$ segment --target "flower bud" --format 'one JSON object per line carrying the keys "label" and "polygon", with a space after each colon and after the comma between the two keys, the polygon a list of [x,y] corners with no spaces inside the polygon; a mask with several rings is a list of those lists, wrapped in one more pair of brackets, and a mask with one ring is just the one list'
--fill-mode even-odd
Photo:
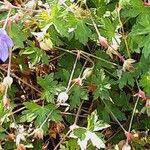
{"label": "flower bud", "polygon": [[64,103],[68,100],[69,96],[68,96],[67,92],[62,92],[58,95],[57,100],[57,102],[60,103]]}
{"label": "flower bud", "polygon": [[76,78],[72,80],[72,82],[80,86],[82,86],[83,85],[82,80],[84,79],[80,78]]}
{"label": "flower bud", "polygon": [[3,106],[7,109],[11,108],[10,107],[10,99],[8,98],[4,95],[3,99],[2,100]]}
{"label": "flower bud", "polygon": [[82,78],[82,79],[86,79],[87,78],[92,74],[93,68],[86,68],[83,73]]}
{"label": "flower bud", "polygon": [[131,146],[127,143],[125,143],[122,148],[122,150],[131,150]]}
{"label": "flower bud", "polygon": [[98,41],[98,44],[105,48],[109,47],[108,46],[108,42],[106,38],[101,36]]}
{"label": "flower bud", "polygon": [[43,130],[42,128],[38,128],[34,130],[34,138],[41,139],[43,139],[43,133],[44,135]]}
{"label": "flower bud", "polygon": [[13,78],[9,76],[5,77],[3,80],[3,84],[6,86],[11,87],[11,86],[13,82]]}
{"label": "flower bud", "polygon": [[129,132],[126,132],[125,134],[128,141],[131,141],[133,138],[133,134]]}
{"label": "flower bud", "polygon": [[145,94],[146,93],[141,90],[139,90],[139,92],[133,95],[136,96],[137,96],[143,99],[144,100],[148,99],[147,98]]}

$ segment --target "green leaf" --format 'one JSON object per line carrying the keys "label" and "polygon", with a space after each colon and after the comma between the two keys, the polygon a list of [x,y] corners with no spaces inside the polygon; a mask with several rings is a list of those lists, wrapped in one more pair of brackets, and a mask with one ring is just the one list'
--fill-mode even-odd
{"label": "green leaf", "polygon": [[69,139],[68,141],[64,141],[66,142],[62,145],[60,145],[60,150],[80,150],[80,148],[77,144],[77,143],[76,139]]}
{"label": "green leaf", "polygon": [[63,43],[60,38],[59,35],[58,31],[57,33],[54,26],[50,26],[50,29],[49,27],[48,32],[50,36],[50,38],[53,44],[59,46],[59,45],[63,45]]}
{"label": "green leaf", "polygon": [[87,129],[91,131],[98,131],[109,127],[109,125],[105,123],[101,120],[98,120],[98,118],[97,111],[93,111],[95,112],[92,112],[92,114],[88,116],[88,123],[87,127],[88,125]]}
{"label": "green leaf", "polygon": [[[30,122],[34,120],[35,120],[35,125],[36,127],[40,127],[41,125],[45,120],[46,119],[49,120],[49,119],[53,121],[61,121],[62,119],[60,113],[56,108],[55,105],[51,104],[49,104],[45,106],[41,106],[37,104],[30,102],[26,102],[25,104],[26,110],[21,114],[23,114],[20,119],[21,122]],[[44,126],[48,127],[47,124],[47,120],[45,124]],[[49,116],[49,118],[47,119],[47,116]]]}
{"label": "green leaf", "polygon": [[77,137],[82,140],[82,139],[86,139],[85,138],[86,129],[84,128],[77,128],[73,130],[73,134]]}
{"label": "green leaf", "polygon": [[120,110],[119,109],[119,108],[113,105],[111,107],[111,111],[112,111],[114,115],[115,113],[115,115],[118,119],[118,120],[122,121],[127,119],[126,118],[125,113],[124,113]]}
{"label": "green leaf", "polygon": [[[130,3],[125,3],[127,4],[123,6],[125,6],[125,10],[124,8],[122,14],[124,17],[130,17],[128,18],[136,17],[140,14],[144,14],[143,13],[145,14],[146,13],[146,9],[143,5],[143,1],[139,0],[133,0],[135,1],[131,0],[130,1]],[[122,1],[123,3],[123,0]]]}
{"label": "green leaf", "polygon": [[110,19],[108,18],[104,18],[101,20],[102,26],[101,34],[105,36],[106,37],[108,37],[111,41],[112,39],[112,37],[114,37],[116,31],[115,31],[118,24],[118,22],[116,19],[114,22]]}
{"label": "green leaf", "polygon": [[38,77],[37,81],[39,85],[43,88],[42,97],[47,100],[47,102],[55,103],[54,102],[54,95],[55,95],[59,92],[65,88],[63,87],[59,84],[58,83],[57,81],[54,81],[54,77],[53,76],[55,75],[51,74],[48,74],[50,75],[46,75],[45,78],[39,77]]}
{"label": "green leaf", "polygon": [[130,104],[129,101],[131,97],[130,98],[130,94],[127,94],[124,92],[123,91],[119,93],[120,92],[112,91],[110,95],[110,97],[114,98],[113,99],[113,103],[118,107],[119,107],[124,111],[129,111],[130,110],[131,112],[132,108]]}
{"label": "green leaf", "polygon": [[131,0],[119,0],[119,5],[122,7],[128,5],[129,5]]}
{"label": "green leaf", "polygon": [[91,31],[86,25],[84,20],[79,20],[77,23],[76,29],[75,32],[75,39],[77,39],[77,40],[85,45],[88,41],[88,39],[91,35]]}
{"label": "green leaf", "polygon": [[30,46],[26,47],[25,50],[20,51],[20,55],[28,55],[30,61],[33,67],[34,65],[35,67],[35,65],[40,63],[40,62],[47,65],[49,64],[49,58],[45,51],[36,47],[35,46],[34,44],[30,43]]}
{"label": "green leaf", "polygon": [[109,90],[111,89],[110,84],[110,83],[103,70],[102,69],[100,70],[97,69],[96,72],[96,74],[92,76],[92,81],[97,87],[96,91],[94,93],[94,99],[97,99],[99,97],[103,99],[106,98],[104,99],[108,99],[109,97]]}
{"label": "green leaf", "polygon": [[144,88],[144,92],[145,90],[146,92],[150,97],[150,72],[147,73],[142,75],[142,77],[140,81],[140,85]]}
{"label": "green leaf", "polygon": [[[91,6],[96,7],[96,10],[97,16],[101,16],[104,15],[104,14],[106,10],[107,9],[106,4],[104,0],[92,0],[94,1],[90,1],[89,5],[93,5]],[[87,3],[89,2],[88,0]]]}
{"label": "green leaf", "polygon": [[68,37],[69,36],[68,29],[68,24],[65,20],[67,19],[63,18],[63,14],[62,16],[63,12],[63,10],[61,10],[61,9],[58,4],[59,3],[54,3],[54,4],[51,10],[51,20],[57,32],[62,36]]}
{"label": "green leaf", "polygon": [[13,23],[11,26],[11,31],[9,33],[11,37],[12,38],[14,43],[17,48],[24,48],[24,43],[23,42],[27,39],[26,34],[22,29],[22,26],[19,24]]}
{"label": "green leaf", "polygon": [[133,73],[129,72],[125,72],[121,75],[123,76],[118,80],[119,86],[120,90],[121,89],[126,85],[128,84],[132,86],[133,88],[135,80],[134,79],[135,75],[133,71]]}
{"label": "green leaf", "polygon": [[140,17],[138,17],[137,22],[133,27],[131,33],[129,33],[133,36],[142,35],[149,34],[150,32],[150,28],[149,23],[150,25],[150,19],[148,14],[143,14],[145,15],[140,15]]}
{"label": "green leaf", "polygon": [[68,29],[66,24],[68,23],[64,21],[63,22],[62,18],[55,18],[53,21],[53,23],[55,27],[55,28],[60,35],[63,36],[68,37],[69,35]]}
{"label": "green leaf", "polygon": [[141,14],[138,18],[136,23],[133,27],[131,32],[130,35],[134,42],[135,40],[136,44],[137,42],[136,47],[133,48],[138,49],[143,48],[142,51],[143,55],[144,53],[145,58],[149,58],[148,57],[150,54],[149,50],[150,46],[149,47],[150,37],[150,28],[149,23],[150,25],[150,19],[148,14],[144,14],[144,15]]}
{"label": "green leaf", "polygon": [[70,97],[70,104],[71,108],[73,108],[80,105],[81,100],[88,100],[88,95],[87,91],[82,88],[79,86],[74,86],[74,88],[72,90]]}
{"label": "green leaf", "polygon": [[146,36],[145,36],[140,44],[141,47],[143,47],[142,52],[143,53],[145,58],[148,58],[150,54],[150,43],[149,45],[150,41],[150,34]]}

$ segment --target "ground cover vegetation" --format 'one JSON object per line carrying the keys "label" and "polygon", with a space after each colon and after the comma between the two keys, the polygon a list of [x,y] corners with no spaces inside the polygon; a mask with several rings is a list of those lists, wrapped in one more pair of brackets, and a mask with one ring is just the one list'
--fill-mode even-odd
{"label": "ground cover vegetation", "polygon": [[75,0],[28,0],[5,0],[0,2],[0,106],[0,149],[9,150],[58,150],[93,150],[97,149],[116,150],[150,150],[150,137],[149,133],[150,123],[149,119],[150,113],[150,9],[150,2],[145,0]]}

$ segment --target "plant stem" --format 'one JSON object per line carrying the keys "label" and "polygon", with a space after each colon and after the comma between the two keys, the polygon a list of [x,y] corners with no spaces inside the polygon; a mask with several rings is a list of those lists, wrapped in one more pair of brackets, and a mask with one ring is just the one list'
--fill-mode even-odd
{"label": "plant stem", "polygon": [[8,24],[9,17],[11,13],[11,9],[10,9],[7,15],[7,17],[3,26],[4,31],[6,28],[7,22]]}
{"label": "plant stem", "polygon": [[[94,27],[98,36],[98,40],[99,39],[101,38],[101,34],[100,33],[94,20],[91,14],[90,13],[90,18],[92,21]],[[90,11],[90,10],[85,2],[86,9]]]}
{"label": "plant stem", "polygon": [[71,130],[69,130],[63,137],[59,142],[54,149],[54,150],[58,150],[57,149],[60,145],[71,132]]}
{"label": "plant stem", "polygon": [[127,52],[129,58],[131,58],[131,56],[128,45],[125,33],[122,21],[121,20],[120,14],[120,10],[117,10],[118,19],[121,26],[122,31],[123,35],[123,37],[125,44]]}
{"label": "plant stem", "polygon": [[[72,130],[73,129],[69,129],[69,130],[59,142],[54,149],[54,150],[58,150],[57,149],[60,145],[71,132]],[[76,115],[75,120],[72,126],[76,126],[76,124],[78,120],[81,109],[83,102],[84,101],[82,101],[79,107]]]}
{"label": "plant stem", "polygon": [[75,60],[71,74],[69,80],[67,88],[66,87],[66,92],[68,92],[70,86],[73,76],[77,63],[78,59],[78,55],[77,55]]}
{"label": "plant stem", "polygon": [[127,133],[126,129],[124,128],[117,118],[107,105],[105,101],[101,99],[110,113],[111,113],[113,117],[122,129],[124,132],[125,133]]}
{"label": "plant stem", "polygon": [[11,76],[10,75],[11,67],[11,63],[12,53],[12,49],[10,49],[9,52],[9,61],[7,71],[7,77]]}
{"label": "plant stem", "polygon": [[112,65],[115,66],[117,66],[117,64],[113,63],[102,58],[96,56],[83,51],[80,52],[83,53],[87,55],[102,61]]}
{"label": "plant stem", "polygon": [[79,107],[75,118],[74,125],[76,125],[78,120],[81,109],[82,105],[84,101],[81,102]]}
{"label": "plant stem", "polygon": [[[81,50],[80,49],[81,55],[84,54],[91,57],[95,58],[101,61],[105,62],[114,66],[118,66],[118,65],[112,62],[106,60],[100,57],[98,57],[94,55],[88,53]],[[63,51],[70,53],[74,55],[76,55],[76,54],[69,50],[55,46],[55,48],[56,48]],[[72,50],[75,51],[77,50]]]}
{"label": "plant stem", "polygon": [[43,126],[49,118],[52,113],[54,110],[50,111],[50,112],[47,116],[46,118],[40,126],[39,128],[43,129],[42,128]]}
{"label": "plant stem", "polygon": [[131,118],[128,130],[129,133],[131,131],[131,127],[132,125],[133,119],[136,109],[139,99],[139,95],[138,97],[134,106],[134,107]]}
{"label": "plant stem", "polygon": [[[138,96],[136,101],[134,107],[131,118],[128,130],[129,133],[131,131],[131,127],[132,125],[133,119],[136,109],[138,102],[140,97]],[[137,79],[136,82],[139,92],[140,90],[140,89]]]}

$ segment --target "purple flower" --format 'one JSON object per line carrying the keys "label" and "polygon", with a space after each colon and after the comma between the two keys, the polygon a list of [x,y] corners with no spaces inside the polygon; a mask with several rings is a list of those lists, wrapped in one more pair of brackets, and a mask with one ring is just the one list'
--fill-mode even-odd
{"label": "purple flower", "polygon": [[0,31],[0,58],[4,63],[6,61],[9,55],[9,48],[10,50],[13,46],[13,42],[12,39],[8,36],[6,31],[5,30],[1,28]]}

